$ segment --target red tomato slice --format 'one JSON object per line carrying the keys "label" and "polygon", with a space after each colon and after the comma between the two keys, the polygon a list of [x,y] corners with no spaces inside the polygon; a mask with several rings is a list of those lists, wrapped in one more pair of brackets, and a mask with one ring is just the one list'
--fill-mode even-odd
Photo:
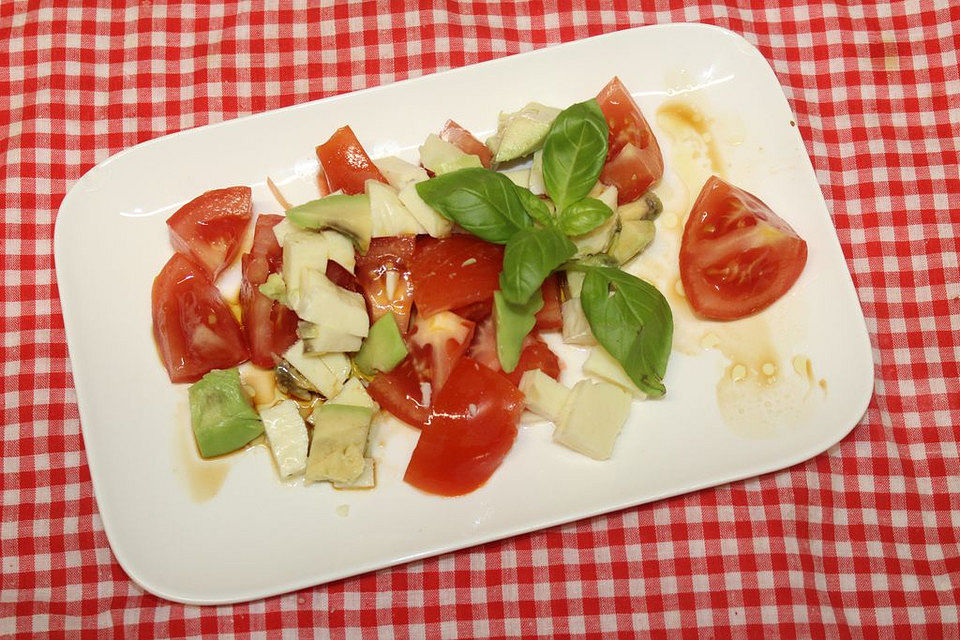
{"label": "red tomato slice", "polygon": [[404,476],[406,482],[428,493],[449,496],[466,494],[478,488],[488,480],[510,450],[516,437],[519,419],[524,407],[523,395],[503,377],[469,358],[461,358],[443,389],[434,398],[430,419],[423,429]]}
{"label": "red tomato slice", "polygon": [[489,243],[469,234],[455,234],[449,237],[441,239],[422,237],[418,240],[411,273],[418,313],[428,317],[437,313],[492,299],[494,291],[499,288],[499,274],[502,268],[504,250],[502,246]]}
{"label": "red tomato slice", "polygon": [[161,358],[172,382],[194,382],[211,370],[230,368],[247,360],[249,355],[241,329],[228,306],[206,272],[178,252],[171,257],[153,283],[152,300],[153,332]]}
{"label": "red tomato slice", "polygon": [[367,388],[369,395],[385,410],[398,419],[412,426],[422,429],[429,417],[429,407],[423,396],[422,381],[414,364],[412,358],[408,357],[390,372],[377,374]]}
{"label": "red tomato slice", "polygon": [[543,306],[540,311],[536,314],[536,322],[535,329],[541,331],[552,331],[561,330],[563,325],[561,311],[560,288],[559,280],[557,274],[551,274],[544,282],[541,287],[541,293],[543,300]]}
{"label": "red tomato slice", "polygon": [[411,235],[393,237],[373,238],[366,254],[356,256],[356,278],[363,290],[372,323],[389,312],[393,313],[402,333],[407,333],[414,294],[411,272],[416,244],[416,237]]}
{"label": "red tomato slice", "polygon": [[338,263],[332,260],[328,260],[325,272],[326,277],[336,285],[342,288],[362,295],[364,291],[355,275],[351,273],[345,268]]}
{"label": "red tomato slice", "polygon": [[320,197],[325,197],[331,193],[330,187],[327,179],[322,167],[321,167],[318,172],[316,181]]}
{"label": "red tomato slice", "polygon": [[602,183],[618,187],[618,204],[624,204],[638,199],[663,176],[663,159],[657,140],[638,106],[619,78],[614,77],[598,95],[597,100],[609,126],[609,134],[607,162],[600,177]]}
{"label": "red tomato slice", "polygon": [[449,311],[436,314],[428,318],[418,315],[415,321],[408,340],[414,362],[423,377],[430,380],[433,394],[437,394],[447,381],[450,373],[471,342],[476,324]]}
{"label": "red tomato slice", "polygon": [[493,298],[473,303],[454,309],[453,312],[459,316],[477,323],[483,322],[492,315],[493,307]]}
{"label": "red tomato slice", "polygon": [[240,297],[244,333],[251,352],[251,361],[258,366],[269,368],[274,366],[278,357],[288,349],[296,340],[297,317],[295,313],[278,302],[268,298],[259,292],[259,285],[265,282],[271,273],[277,273],[281,270],[282,250],[275,237],[273,227],[284,218],[277,215],[260,215],[257,219],[251,252],[244,255],[242,261],[242,277]]}
{"label": "red tomato slice", "polygon": [[315,149],[330,191],[342,190],[346,194],[357,194],[365,192],[365,182],[370,179],[387,182],[366,153],[349,126],[344,126],[337,130],[329,140]]}
{"label": "red tomato slice", "polygon": [[245,185],[208,191],[182,206],[167,220],[174,249],[190,258],[197,264],[204,267],[213,279],[234,259],[240,249],[242,237],[252,217],[252,204],[251,189]]}
{"label": "red tomato slice", "polygon": [[787,223],[756,197],[713,176],[705,184],[694,204],[684,229],[679,256],[680,273],[685,295],[694,311],[702,317],[717,320],[732,320],[747,316],[766,308],[790,289],[804,268],[807,256],[807,245]]}
{"label": "red tomato slice", "polygon": [[440,138],[452,144],[465,153],[475,155],[479,157],[484,168],[491,168],[492,153],[489,148],[475,137],[467,130],[452,120],[448,120],[439,134]]}
{"label": "red tomato slice", "polygon": [[496,335],[494,323],[492,318],[478,326],[473,342],[468,351],[469,357],[489,368],[502,374],[517,387],[524,372],[533,369],[540,369],[549,376],[558,379],[561,371],[561,365],[559,359],[546,344],[535,334],[528,335],[525,339],[517,367],[509,374],[502,372],[496,346]]}

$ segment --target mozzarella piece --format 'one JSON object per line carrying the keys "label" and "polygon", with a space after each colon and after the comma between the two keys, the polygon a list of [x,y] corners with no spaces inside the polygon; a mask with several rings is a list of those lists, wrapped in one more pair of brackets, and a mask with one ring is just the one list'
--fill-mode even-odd
{"label": "mozzarella piece", "polygon": [[541,149],[534,154],[529,176],[527,188],[534,194],[539,196],[546,194],[545,186],[542,169],[542,162],[543,150]]}
{"label": "mozzarella piece", "polygon": [[453,222],[444,217],[425,202],[416,190],[416,183],[409,183],[399,192],[398,197],[410,213],[425,229],[430,236],[440,238],[449,236],[453,227]]}
{"label": "mozzarella piece", "polygon": [[326,242],[328,251],[328,259],[332,260],[340,265],[349,272],[353,273],[355,268],[355,251],[353,242],[349,237],[334,230],[324,230],[320,234]]}
{"label": "mozzarella piece", "polygon": [[597,343],[581,305],[581,300],[578,296],[567,300],[562,303],[561,309],[563,324],[562,331],[563,341],[569,344],[586,345],[593,345]]}
{"label": "mozzarella piece", "polygon": [[614,384],[620,387],[629,393],[641,399],[646,399],[647,395],[634,384],[620,363],[601,346],[596,346],[591,351],[583,366],[584,373]]}
{"label": "mozzarella piece", "polygon": [[301,275],[299,294],[296,300],[288,290],[288,297],[295,311],[301,319],[315,324],[330,332],[342,333],[366,338],[369,331],[369,319],[364,298],[361,294],[344,289],[336,285],[320,271],[313,269],[305,269]]}
{"label": "mozzarella piece", "polygon": [[301,278],[306,271],[311,270],[322,274],[325,270],[328,256],[327,244],[323,236],[311,231],[294,231],[284,236],[282,274],[287,290],[288,299],[292,307],[296,307],[299,302]]}
{"label": "mozzarella piece", "polygon": [[305,423],[299,411],[297,403],[292,400],[285,400],[271,407],[262,409],[259,413],[264,426],[266,437],[282,478],[286,478],[303,472],[306,467],[308,444],[308,435]]}
{"label": "mozzarella piece", "polygon": [[624,390],[610,383],[590,380],[581,380],[574,388],[558,425],[554,433],[554,441],[573,450],[598,460],[606,460],[611,456],[615,442],[629,414],[631,406],[631,398]]}
{"label": "mozzarella piece", "polygon": [[325,325],[310,325],[317,328],[311,331],[312,336],[304,338],[304,352],[311,355],[316,354],[354,352],[358,351],[362,345],[362,337],[337,330]]}
{"label": "mozzarella piece", "polygon": [[285,218],[273,227],[273,232],[278,243],[283,248],[286,236],[293,232],[302,231],[304,230]]}
{"label": "mozzarella piece", "polygon": [[369,409],[374,412],[379,411],[379,406],[371,397],[362,383],[359,378],[351,377],[344,385],[341,391],[335,396],[328,400],[328,404],[338,404],[361,407]]}
{"label": "mozzarella piece", "polygon": [[519,388],[525,397],[526,409],[552,422],[557,423],[571,394],[569,389],[538,369],[525,371],[521,379]]}
{"label": "mozzarella piece", "polygon": [[515,170],[501,172],[512,181],[516,186],[526,188],[529,183],[531,171],[530,169],[519,169]]}
{"label": "mozzarella piece", "polygon": [[388,156],[380,159],[373,160],[374,164],[391,185],[398,190],[402,190],[409,184],[419,182],[428,179],[428,175],[425,169],[419,166],[395,156]]}
{"label": "mozzarella piece", "polygon": [[365,187],[370,200],[372,229],[371,237],[390,237],[403,234],[415,235],[427,232],[401,201],[395,188],[387,184],[374,180],[368,180]]}
{"label": "mozzarella piece", "polygon": [[321,355],[313,355],[305,354],[303,341],[299,340],[287,350],[283,357],[298,371],[325,397],[334,397],[343,387],[343,383],[349,377],[351,366],[349,358],[340,353],[329,353]]}

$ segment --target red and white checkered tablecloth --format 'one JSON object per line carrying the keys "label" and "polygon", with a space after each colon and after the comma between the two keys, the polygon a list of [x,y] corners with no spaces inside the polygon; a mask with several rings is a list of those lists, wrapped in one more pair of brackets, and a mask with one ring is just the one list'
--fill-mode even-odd
{"label": "red and white checkered tablecloth", "polygon": [[[559,9],[550,2],[445,1],[432,10],[384,2],[264,9],[250,2],[213,7],[185,7],[148,0],[132,3],[0,1],[0,167],[3,239],[0,284],[2,459],[0,637],[115,635],[133,637],[290,634],[307,628],[327,629],[335,637],[487,637],[639,636],[667,632],[693,637],[960,637],[960,270],[960,157],[960,4],[954,0],[914,0],[883,3],[671,2],[673,8],[634,10],[623,0],[613,9]],[[175,605],[146,594],[126,577],[110,552],[91,490],[53,268],[52,243],[55,214],[66,191],[91,166],[124,148],[173,131],[638,25],[679,21],[711,22],[741,33],[769,59],[787,94],[828,203],[866,315],[877,365],[875,395],[863,422],[830,452],[778,473],[250,604],[212,608]]]}

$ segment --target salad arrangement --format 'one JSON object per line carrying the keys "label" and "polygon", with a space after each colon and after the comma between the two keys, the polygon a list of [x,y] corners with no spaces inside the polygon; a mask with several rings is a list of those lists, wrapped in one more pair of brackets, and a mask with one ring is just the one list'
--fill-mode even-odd
{"label": "salad arrangement", "polygon": [[[190,382],[191,423],[200,455],[210,458],[237,450],[264,433],[283,478],[303,474],[308,482],[331,482],[335,488],[372,488],[377,481],[369,444],[372,417],[381,409],[421,432],[403,480],[425,491],[446,496],[469,493],[487,481],[511,450],[524,409],[555,423],[554,441],[597,460],[609,458],[635,398],[662,397],[673,332],[671,306],[654,286],[622,270],[653,242],[660,201],[650,189],[663,176],[663,157],[653,132],[625,87],[616,77],[594,98],[560,110],[533,102],[516,113],[500,115],[496,134],[484,143],[452,121],[421,145],[419,166],[394,157],[371,160],[347,125],[318,147],[320,198],[294,206],[270,183],[286,215],[257,215],[251,249],[242,256],[238,319],[215,285],[216,277],[236,258],[253,215],[249,187],[210,190],[183,206],[167,220],[175,252],[153,283],[153,333],[171,382]],[[727,321],[758,312],[786,293],[803,269],[807,247],[791,228],[755,197],[714,177],[707,182],[686,223],[680,253],[681,280],[692,309],[703,317]],[[540,334],[560,331],[565,342],[592,347],[582,379],[571,389],[557,382],[563,364]],[[237,366],[247,361],[270,374],[279,393],[251,394]]]}

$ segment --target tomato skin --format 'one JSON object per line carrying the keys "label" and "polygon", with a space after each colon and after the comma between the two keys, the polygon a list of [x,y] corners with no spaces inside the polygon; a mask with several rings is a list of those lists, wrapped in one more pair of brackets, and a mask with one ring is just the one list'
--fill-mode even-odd
{"label": "tomato skin", "polygon": [[278,357],[288,349],[296,340],[297,317],[295,313],[278,302],[268,298],[259,292],[259,286],[265,282],[271,273],[279,273],[282,261],[282,250],[275,237],[273,227],[284,219],[280,215],[260,215],[256,222],[253,245],[250,252],[242,257],[242,278],[240,296],[243,329],[251,355],[250,359],[255,365],[267,368],[273,367]]}
{"label": "tomato skin", "polygon": [[[504,250],[502,246],[492,244],[468,234],[456,234],[440,239],[422,236],[418,239],[411,274],[418,313],[428,317],[437,313],[492,299],[494,291],[499,288],[499,274],[502,268]],[[465,265],[471,259],[476,261]]]}
{"label": "tomato skin", "polygon": [[[416,245],[416,236],[404,235],[391,237],[373,238],[365,255],[357,255],[355,271],[357,280],[363,291],[372,324],[389,311],[393,313],[401,332],[407,333],[414,296],[414,288],[411,273]],[[396,286],[393,292],[388,291],[388,271],[397,272]]]}
{"label": "tomato skin", "polygon": [[432,393],[436,394],[443,387],[456,363],[470,346],[476,326],[474,322],[462,318],[451,312],[442,312],[429,317],[417,316],[407,342],[415,365],[423,378],[430,380]]}
{"label": "tomato skin", "polygon": [[250,187],[238,186],[207,191],[184,205],[167,219],[171,242],[175,250],[185,255],[195,263],[205,268],[213,280],[223,269],[233,261],[239,251],[244,233],[252,217],[252,195]]}
{"label": "tomato skin", "polygon": [[491,168],[492,154],[491,150],[468,131],[453,120],[448,120],[445,124],[439,135],[440,138],[452,144],[465,153],[475,155],[479,157],[484,168]]}
{"label": "tomato skin", "polygon": [[541,293],[543,300],[543,306],[540,311],[536,314],[536,322],[535,329],[539,331],[554,331],[561,330],[563,325],[561,311],[560,288],[558,276],[555,272],[549,276],[543,283],[541,287]]}
{"label": "tomato skin", "polygon": [[346,194],[359,194],[365,192],[365,181],[371,179],[386,183],[387,181],[371,160],[348,125],[337,130],[327,141],[316,148],[316,153],[321,165],[329,191],[341,190]]}
{"label": "tomato skin", "polygon": [[152,289],[152,306],[153,332],[161,358],[172,383],[194,382],[213,369],[226,369],[240,364],[250,358],[240,327],[228,306],[204,269],[195,265],[182,254],[176,253],[168,261],[154,281]]}
{"label": "tomato skin", "polygon": [[428,493],[446,496],[463,495],[476,489],[486,482],[501,463],[515,441],[518,423],[524,407],[524,396],[501,375],[468,358],[461,358],[443,389],[434,398],[430,419],[423,429],[404,476],[406,482]]}
{"label": "tomato skin", "polygon": [[378,373],[367,388],[368,393],[382,408],[398,419],[414,427],[422,428],[429,419],[430,409],[424,401],[420,377],[411,357],[408,357],[388,373]]}
{"label": "tomato skin", "polygon": [[345,268],[338,263],[332,260],[328,260],[325,272],[326,277],[336,285],[349,291],[363,295],[364,291],[355,275],[351,273]]}
{"label": "tomato skin", "polygon": [[453,312],[457,315],[476,323],[480,323],[491,317],[493,310],[493,299],[491,299],[476,302],[454,309]]}
{"label": "tomato skin", "polygon": [[654,184],[662,178],[664,168],[662,154],[655,136],[635,101],[619,79],[615,76],[597,96],[597,101],[608,123],[609,132],[607,161],[600,176],[600,181],[608,185],[616,186],[618,190],[618,204],[624,204],[638,199]]}
{"label": "tomato skin", "polygon": [[492,318],[478,326],[473,342],[468,351],[469,357],[490,369],[500,373],[518,387],[524,372],[533,369],[539,369],[554,379],[558,379],[562,368],[559,359],[542,339],[534,333],[527,336],[524,341],[522,350],[516,368],[509,374],[502,371],[496,347],[496,332]]}
{"label": "tomato skin", "polygon": [[751,315],[768,307],[791,288],[804,268],[807,256],[807,245],[791,227],[760,200],[748,192],[713,176],[707,180],[691,210],[683,232],[679,256],[680,273],[685,295],[693,310],[702,317],[715,320],[733,320]]}

